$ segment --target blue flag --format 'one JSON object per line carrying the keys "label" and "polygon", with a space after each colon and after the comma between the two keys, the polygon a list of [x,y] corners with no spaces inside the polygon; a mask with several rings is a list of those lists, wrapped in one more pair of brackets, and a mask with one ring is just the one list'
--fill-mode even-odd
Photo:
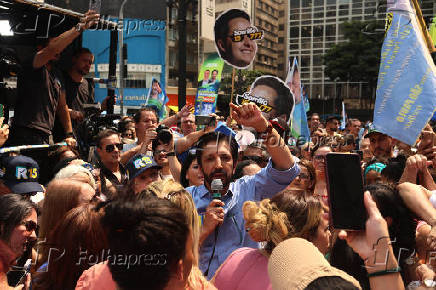
{"label": "blue flag", "polygon": [[342,104],[342,118],[340,128],[342,130],[344,130],[346,126],[346,118],[347,120],[345,109],[345,105],[343,101]]}
{"label": "blue flag", "polygon": [[410,3],[407,1],[401,4],[406,8],[400,6],[392,8],[393,18],[387,31],[382,50],[374,113],[374,125],[380,131],[409,145],[414,145],[421,131],[433,115],[436,109],[436,68],[424,41],[414,12],[410,7]]}

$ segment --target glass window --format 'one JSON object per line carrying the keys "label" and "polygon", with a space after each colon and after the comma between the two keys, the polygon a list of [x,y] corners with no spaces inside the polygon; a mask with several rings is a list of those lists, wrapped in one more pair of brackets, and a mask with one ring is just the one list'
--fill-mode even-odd
{"label": "glass window", "polygon": [[301,45],[301,49],[310,49],[311,47],[311,39],[302,39]]}
{"label": "glass window", "polygon": [[324,12],[318,12],[314,13],[314,18],[323,18],[324,16]]}
{"label": "glass window", "polygon": [[303,0],[302,3],[303,3],[303,7],[312,7],[312,0]]}
{"label": "glass window", "polygon": [[291,38],[295,38],[299,37],[299,27],[291,27],[290,30],[290,36]]}
{"label": "glass window", "polygon": [[312,21],[314,22],[312,23],[317,24],[322,23],[325,21],[322,19],[316,19]]}
{"label": "glass window", "polygon": [[319,37],[321,36],[322,38],[323,34],[323,28],[325,28],[321,25],[315,25],[317,26],[313,26],[313,36],[315,37]]}
{"label": "glass window", "polygon": [[301,37],[311,37],[312,35],[312,27],[310,26],[302,26],[301,33]]}
{"label": "glass window", "polygon": [[326,32],[326,36],[332,36],[336,35],[336,25],[327,25],[325,26]]}
{"label": "glass window", "polygon": [[353,16],[354,15],[362,14],[362,9],[353,9],[352,12]]}
{"label": "glass window", "polygon": [[290,44],[289,47],[290,50],[298,50],[299,46],[299,44],[297,43],[292,43],[294,44]]}
{"label": "glass window", "polygon": [[301,56],[301,67],[309,67],[311,66],[310,61],[310,56],[308,55],[305,55]]}
{"label": "glass window", "polygon": [[336,11],[327,11],[326,17],[336,17]]}
{"label": "glass window", "polygon": [[322,39],[321,37],[319,42],[315,42],[315,39],[313,43],[313,48],[316,49],[321,49],[323,48],[323,44]]}
{"label": "glass window", "polygon": [[292,20],[299,20],[300,18],[300,14],[299,12],[291,11],[290,18]]}
{"label": "glass window", "polygon": [[346,10],[340,10],[339,13],[340,16],[348,15],[349,13],[348,14],[349,10],[348,9]]}
{"label": "glass window", "polygon": [[353,8],[361,8],[362,6],[362,2],[355,1],[353,4]]}
{"label": "glass window", "polygon": [[316,79],[322,79],[322,72],[313,72],[313,78]]}
{"label": "glass window", "polygon": [[324,0],[315,0],[314,5],[317,6],[323,6],[324,4]]}
{"label": "glass window", "polygon": [[308,25],[312,24],[312,21],[310,20],[304,20],[303,22],[302,20],[302,25]]}
{"label": "glass window", "polygon": [[313,66],[322,66],[323,62],[322,64],[322,55],[313,55]]}
{"label": "glass window", "polygon": [[327,0],[327,5],[336,5],[336,2],[338,1],[334,0]]}
{"label": "glass window", "polygon": [[279,13],[279,17],[283,17],[285,14],[283,10],[280,10]]}
{"label": "glass window", "polygon": [[291,0],[291,4],[290,7],[293,8],[300,8],[300,0]]}

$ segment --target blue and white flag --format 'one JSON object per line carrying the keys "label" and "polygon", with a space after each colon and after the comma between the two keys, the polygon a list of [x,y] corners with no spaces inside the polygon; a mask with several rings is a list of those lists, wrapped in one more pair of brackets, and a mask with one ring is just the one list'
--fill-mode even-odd
{"label": "blue and white flag", "polygon": [[340,128],[342,130],[344,130],[346,126],[346,118],[347,118],[345,110],[345,105],[343,101],[342,104],[342,118]]}
{"label": "blue and white flag", "polygon": [[414,145],[421,131],[433,115],[436,109],[436,68],[423,39],[422,34],[415,15],[408,1],[396,1],[399,2],[388,9],[393,15],[392,22],[388,28],[382,49],[374,113],[374,126],[380,131],[409,145]]}

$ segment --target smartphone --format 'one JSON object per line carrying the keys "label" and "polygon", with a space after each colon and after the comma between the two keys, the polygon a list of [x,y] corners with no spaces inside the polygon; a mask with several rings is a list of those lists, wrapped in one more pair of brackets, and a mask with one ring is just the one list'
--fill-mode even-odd
{"label": "smartphone", "polygon": [[195,118],[195,124],[198,125],[215,126],[215,118],[210,116],[206,116],[196,115]]}
{"label": "smartphone", "polygon": [[360,155],[353,153],[330,153],[326,155],[326,170],[330,209],[330,222],[333,227],[337,229],[354,230],[364,230],[367,217],[366,210],[364,204],[363,178],[360,163]]}
{"label": "smartphone", "polygon": [[9,270],[7,274],[8,284],[13,287],[17,287],[19,285],[24,283],[26,279],[26,275],[30,272],[32,259],[27,259],[25,265],[22,267],[13,266],[12,265],[11,270]]}
{"label": "smartphone", "polygon": [[363,159],[363,151],[361,150],[352,150],[352,153],[354,153],[358,154],[361,160]]}
{"label": "smartphone", "polygon": [[96,14],[100,14],[101,6],[101,0],[90,0],[89,3],[89,10],[93,10]]}

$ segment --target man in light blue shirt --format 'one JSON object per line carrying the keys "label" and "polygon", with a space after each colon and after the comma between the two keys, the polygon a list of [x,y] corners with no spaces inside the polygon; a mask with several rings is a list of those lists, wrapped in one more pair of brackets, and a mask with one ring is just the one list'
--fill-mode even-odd
{"label": "man in light blue shirt", "polygon": [[[287,187],[298,174],[300,170],[284,141],[268,122],[255,104],[250,103],[239,106],[231,105],[233,109],[233,118],[240,124],[254,129],[265,136],[265,143],[267,150],[271,157],[268,165],[255,175],[241,178],[233,182],[231,180],[237,162],[238,148],[236,141],[232,138],[212,132],[205,135],[200,139],[197,148],[197,159],[204,176],[204,185],[198,187],[194,186],[187,189],[192,195],[198,211],[202,218],[203,223],[200,239],[200,269],[207,275],[208,279],[212,278],[215,272],[228,256],[232,252],[238,248],[245,247],[257,248],[258,244],[251,239],[245,230],[242,209],[243,203],[248,200],[259,201],[265,198],[269,198]],[[219,192],[222,200],[212,198],[211,184],[213,179],[221,179],[223,186],[223,190]]]}

